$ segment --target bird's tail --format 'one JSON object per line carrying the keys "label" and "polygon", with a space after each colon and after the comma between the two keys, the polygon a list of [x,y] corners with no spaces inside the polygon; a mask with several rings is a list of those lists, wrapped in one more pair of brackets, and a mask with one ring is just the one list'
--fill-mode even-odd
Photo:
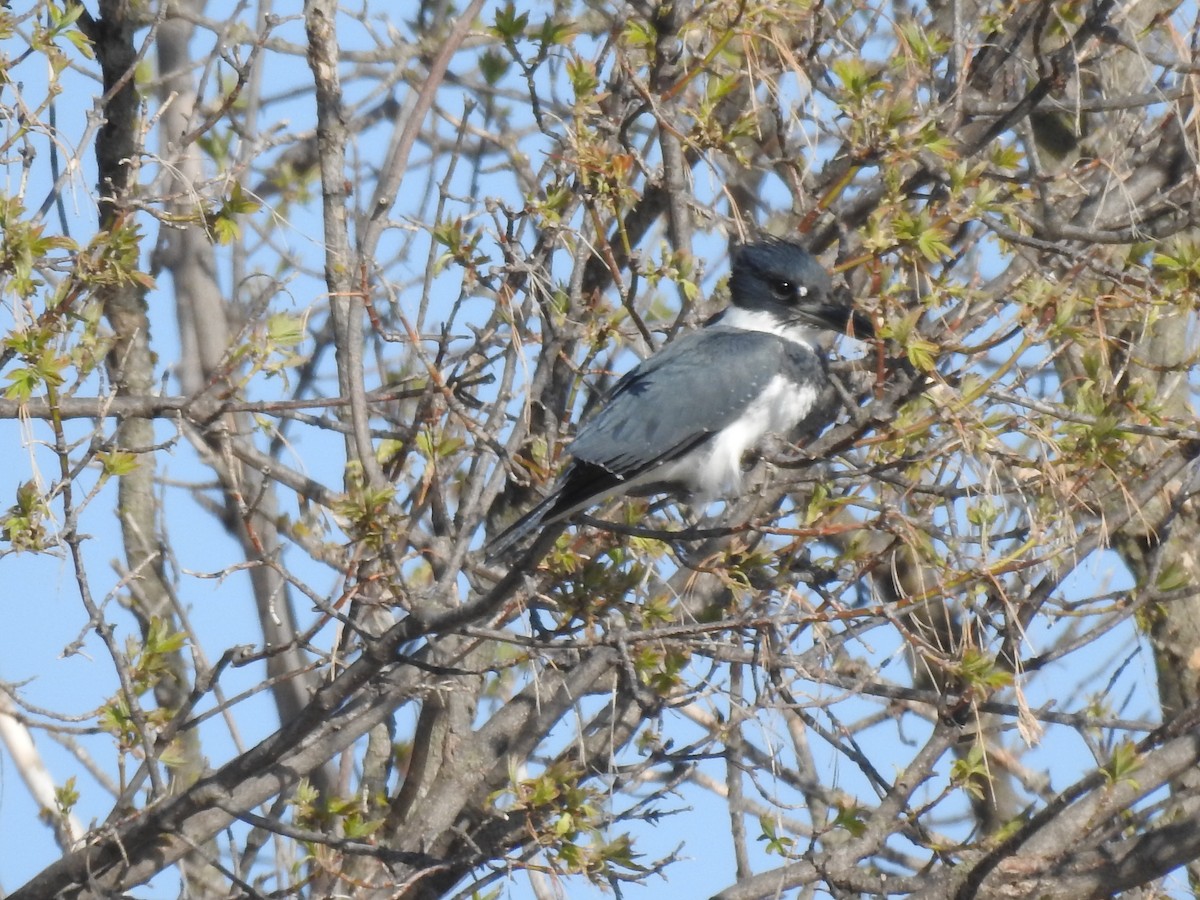
{"label": "bird's tail", "polygon": [[490,564],[495,562],[507,554],[509,550],[529,534],[540,527],[548,516],[553,512],[560,498],[560,491],[556,490],[506,528],[485,546],[485,559]]}

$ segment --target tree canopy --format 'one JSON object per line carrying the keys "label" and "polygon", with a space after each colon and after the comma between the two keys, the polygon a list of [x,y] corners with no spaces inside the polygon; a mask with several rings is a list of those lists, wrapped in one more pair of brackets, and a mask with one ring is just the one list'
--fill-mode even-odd
{"label": "tree canopy", "polygon": [[[0,10],[0,294],[3,299],[0,560],[8,627],[0,642],[0,737],[6,750],[0,881],[10,897],[539,897],[595,896],[1074,898],[1181,894],[1200,877],[1200,592],[1196,302],[1200,263],[1195,7],[1151,0],[941,0],[925,5],[854,0],[504,0],[275,4],[42,0]],[[623,372],[723,306],[730,248],[767,234],[808,246],[875,328],[873,340],[834,340],[820,426],[773,438],[746,462],[745,495],[701,508],[658,497],[609,502],[512,556],[489,561],[483,546],[554,483],[573,432]]]}

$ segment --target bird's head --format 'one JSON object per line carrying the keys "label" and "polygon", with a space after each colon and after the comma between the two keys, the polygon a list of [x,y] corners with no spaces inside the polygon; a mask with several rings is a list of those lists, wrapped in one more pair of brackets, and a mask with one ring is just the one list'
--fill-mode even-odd
{"label": "bird's head", "polygon": [[799,245],[785,239],[769,238],[742,245],[734,253],[730,280],[731,310],[739,320],[759,322],[758,330],[822,329],[844,334],[853,326],[852,336],[862,339],[874,337],[874,329],[869,317],[846,300],[836,296],[830,276],[815,258]]}

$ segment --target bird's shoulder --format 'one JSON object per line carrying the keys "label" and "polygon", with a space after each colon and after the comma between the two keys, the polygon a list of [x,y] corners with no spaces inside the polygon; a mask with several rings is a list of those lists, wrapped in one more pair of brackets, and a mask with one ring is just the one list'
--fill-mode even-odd
{"label": "bird's shoulder", "polygon": [[754,331],[720,325],[713,325],[682,335],[652,356],[644,360],[619,380],[608,395],[609,403],[627,393],[642,394],[655,389],[674,390],[695,387],[716,397],[745,394],[762,386],[759,382],[762,378],[780,374],[797,382],[819,378],[824,365],[823,358],[810,346],[770,332]]}
{"label": "bird's shoulder", "polygon": [[622,378],[593,417],[582,425],[570,450],[575,457],[612,468],[614,459],[645,454],[650,458],[668,457],[734,422],[775,376],[791,367],[787,360],[794,343],[773,334],[721,327],[711,327],[683,335]]}
{"label": "bird's shoulder", "polygon": [[618,382],[616,390],[631,382],[661,374],[665,371],[705,370],[712,379],[736,367],[724,364],[740,360],[744,364],[759,361],[769,364],[776,360],[781,360],[792,351],[792,342],[772,333],[715,325],[683,334],[654,354],[641,362]]}

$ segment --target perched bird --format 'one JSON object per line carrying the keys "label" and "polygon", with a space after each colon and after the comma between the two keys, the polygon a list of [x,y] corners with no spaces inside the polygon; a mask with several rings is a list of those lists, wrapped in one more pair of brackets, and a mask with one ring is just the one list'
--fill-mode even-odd
{"label": "perched bird", "polygon": [[620,379],[600,409],[582,425],[568,450],[572,460],[549,495],[495,538],[488,547],[488,558],[497,558],[538,528],[564,522],[580,511],[615,496],[661,493],[688,495],[701,504],[736,492],[741,482],[743,455],[769,433],[788,435],[810,416],[828,379],[825,356],[815,341],[820,330],[845,333],[852,321],[857,337],[873,335],[870,319],[834,296],[829,274],[798,244],[778,238],[745,244],[734,253],[729,284],[731,304],[699,329],[681,336]]}

